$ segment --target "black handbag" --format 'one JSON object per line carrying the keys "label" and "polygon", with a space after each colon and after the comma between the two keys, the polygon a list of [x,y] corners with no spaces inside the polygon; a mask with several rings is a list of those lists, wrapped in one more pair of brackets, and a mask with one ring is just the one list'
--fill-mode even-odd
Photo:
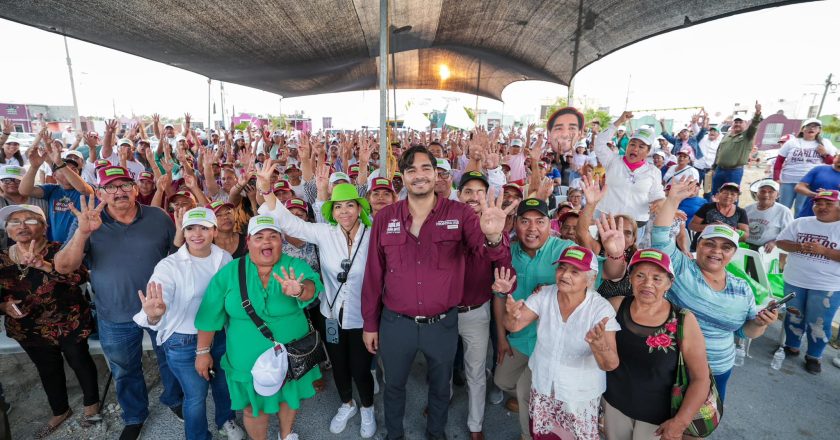
{"label": "black handbag", "polygon": [[[327,354],[319,334],[313,327],[311,321],[306,317],[309,328],[308,333],[300,338],[284,344],[288,357],[287,380],[298,380],[316,366],[327,360]],[[272,333],[262,318],[258,316],[248,298],[246,278],[246,264],[245,257],[241,257],[238,264],[239,272],[239,283],[242,306],[248,315],[263,335],[277,346],[278,342],[274,338]]]}

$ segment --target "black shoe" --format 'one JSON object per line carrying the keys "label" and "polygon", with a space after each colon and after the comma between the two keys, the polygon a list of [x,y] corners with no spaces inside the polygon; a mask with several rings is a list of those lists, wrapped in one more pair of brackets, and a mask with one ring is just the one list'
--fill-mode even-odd
{"label": "black shoe", "polygon": [[463,387],[466,383],[465,374],[463,370],[459,370],[455,369],[453,373],[453,384],[459,387]]}
{"label": "black shoe", "polygon": [[120,434],[119,440],[136,440],[140,438],[140,434],[143,426],[143,424],[138,424],[126,425],[122,431],[121,436]]}
{"label": "black shoe", "polygon": [[428,432],[426,432],[426,439],[429,440],[447,440],[447,437],[445,433],[443,433],[439,435],[435,435]]}
{"label": "black shoe", "polygon": [[812,374],[817,375],[821,373],[821,365],[820,360],[806,357],[805,360],[805,370]]}
{"label": "black shoe", "polygon": [[171,411],[172,411],[179,421],[184,422],[184,420],[182,410],[182,405],[177,405],[179,406],[170,407]]}
{"label": "black shoe", "polygon": [[796,357],[800,355],[800,350],[791,348],[783,345],[783,349],[787,357]]}

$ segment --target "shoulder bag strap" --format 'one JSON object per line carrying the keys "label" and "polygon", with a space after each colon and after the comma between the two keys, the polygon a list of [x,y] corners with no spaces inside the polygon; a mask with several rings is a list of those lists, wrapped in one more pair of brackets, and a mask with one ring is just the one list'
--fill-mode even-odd
{"label": "shoulder bag strap", "polygon": [[277,343],[271,331],[267,326],[262,318],[258,316],[248,297],[246,273],[246,257],[244,256],[239,259],[238,268],[240,293],[242,301],[242,306],[253,322],[264,336],[276,345]]}

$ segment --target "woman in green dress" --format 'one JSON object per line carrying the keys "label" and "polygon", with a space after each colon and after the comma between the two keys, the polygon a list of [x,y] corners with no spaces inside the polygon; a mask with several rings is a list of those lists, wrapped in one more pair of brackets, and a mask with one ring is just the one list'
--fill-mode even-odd
{"label": "woman in green dress", "polygon": [[[272,396],[262,396],[255,391],[251,371],[257,358],[273,344],[259,330],[243,308],[238,279],[238,258],[222,268],[211,280],[196,316],[195,324],[198,331],[198,352],[208,349],[213,339],[214,332],[227,328],[228,348],[221,362],[226,374],[233,410],[243,410],[245,428],[250,438],[257,440],[266,440],[270,414],[278,414],[281,440],[297,440],[298,436],[291,431],[296,414],[302,400],[316,395],[312,383],[322,376],[317,366],[298,380],[289,380]],[[277,341],[284,344],[304,336],[310,330],[303,310],[323,289],[319,276],[302,260],[281,253],[283,239],[278,221],[272,216],[260,215],[252,218],[248,226],[248,254],[242,258],[246,258],[246,280],[249,300],[258,315],[263,319]],[[196,358],[196,370],[207,378],[207,372],[212,366],[212,356],[199,354]]]}

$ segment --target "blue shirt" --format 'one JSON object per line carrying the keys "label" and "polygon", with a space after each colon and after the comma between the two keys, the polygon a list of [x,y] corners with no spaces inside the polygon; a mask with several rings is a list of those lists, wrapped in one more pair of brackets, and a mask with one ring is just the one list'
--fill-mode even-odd
{"label": "blue shirt", "polygon": [[[99,317],[108,321],[119,323],[132,322],[135,314],[140,311],[141,305],[137,293],[139,289],[144,291],[157,263],[176,250],[173,244],[175,233],[174,223],[166,213],[160,208],[137,204],[138,208],[134,221],[129,224],[123,224],[111,218],[106,209],[101,212],[102,225],[90,236],[85,244],[84,264],[90,269],[91,283],[95,296],[96,309]],[[78,222],[74,221],[72,227],[73,234],[78,226]]]}
{"label": "blue shirt", "polygon": [[47,201],[50,210],[47,213],[49,221],[49,227],[47,231],[48,240],[63,243],[69,238],[69,232],[71,225],[74,221],[75,217],[71,210],[71,206],[79,207],[80,202],[81,193],[75,189],[65,189],[56,184],[39,185],[44,194],[43,199]]}
{"label": "blue shirt", "polygon": [[705,339],[707,356],[710,368],[714,375],[719,375],[731,370],[734,364],[735,352],[734,339],[735,331],[742,335],[742,329],[746,322],[755,318],[757,313],[755,300],[752,291],[746,282],[726,272],[726,287],[721,291],[716,291],[709,286],[696,263],[683,254],[669,236],[670,226],[654,226],[652,232],[652,247],[660,250],[670,256],[675,277],[671,288],[666,295],[669,300],[679,307],[688,309],[695,315]]}
{"label": "blue shirt", "polygon": [[687,223],[690,223],[693,218],[698,210],[708,202],[707,200],[702,197],[696,196],[685,199],[681,202],[679,206],[679,210],[683,211],[688,217]]}
{"label": "blue shirt", "polygon": [[[813,168],[804,176],[800,182],[806,183],[811,191],[817,192],[819,189],[830,190],[840,190],[840,171],[835,171],[831,165],[821,165]],[[800,210],[798,217],[814,216],[812,208],[813,204],[813,200],[809,197]]]}
{"label": "blue shirt", "polygon": [[[551,235],[541,248],[532,257],[522,249],[520,241],[513,243],[510,248],[512,263],[517,275],[516,288],[512,294],[514,300],[526,300],[538,285],[556,285],[556,267],[553,263],[559,258],[564,249],[576,245],[574,242],[556,237]],[[509,344],[518,351],[530,357],[535,348],[537,335],[537,322],[535,321],[519,331],[508,335]],[[598,257],[599,265],[599,272],[593,290],[600,286],[604,257]]]}

